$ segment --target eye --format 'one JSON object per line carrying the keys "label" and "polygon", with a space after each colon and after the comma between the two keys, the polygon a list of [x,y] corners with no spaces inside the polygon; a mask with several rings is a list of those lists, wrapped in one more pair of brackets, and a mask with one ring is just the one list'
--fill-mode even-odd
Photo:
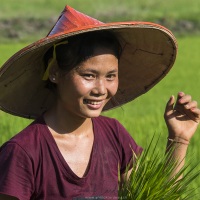
{"label": "eye", "polygon": [[93,74],[83,74],[82,76],[87,80],[91,80],[95,78],[95,75]]}
{"label": "eye", "polygon": [[106,77],[107,80],[110,81],[114,80],[117,76],[117,74],[115,73],[111,73],[113,74],[108,74]]}

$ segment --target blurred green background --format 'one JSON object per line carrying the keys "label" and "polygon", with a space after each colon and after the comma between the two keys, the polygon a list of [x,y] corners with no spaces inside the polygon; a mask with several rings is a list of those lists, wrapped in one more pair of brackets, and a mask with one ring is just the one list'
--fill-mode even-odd
{"label": "blurred green background", "polygon": [[1,32],[0,37],[1,41],[9,40],[22,41],[30,40],[34,41],[46,35],[64,7],[67,4],[76,9],[104,22],[115,21],[134,20],[155,22],[166,26],[179,35],[198,34],[200,31],[200,0],[170,0],[166,1],[158,0],[109,0],[110,1],[102,0],[61,0],[57,1],[53,0],[4,0],[0,0],[0,28]]}

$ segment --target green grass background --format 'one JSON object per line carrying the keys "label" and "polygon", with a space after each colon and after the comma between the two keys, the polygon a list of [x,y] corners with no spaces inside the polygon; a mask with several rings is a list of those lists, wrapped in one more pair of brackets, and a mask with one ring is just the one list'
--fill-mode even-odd
{"label": "green grass background", "polygon": [[6,19],[16,17],[20,17],[49,18],[52,14],[57,16],[64,7],[67,4],[75,8],[80,11],[92,16],[97,17],[105,21],[109,21],[111,19],[119,20],[124,19],[148,20],[152,20],[160,18],[170,18],[171,20],[180,19],[188,19],[199,20],[198,17],[200,13],[200,0],[168,0],[166,1],[160,0],[108,0],[110,1],[104,0],[61,0],[57,1],[53,0],[14,0],[1,0],[0,13],[0,18]]}
{"label": "green grass background", "polygon": [[[200,57],[200,35],[181,36],[177,34],[178,46],[178,54],[176,62],[174,66],[167,76],[158,84],[146,94],[127,104],[120,108],[104,113],[105,115],[117,118],[127,129],[135,139],[139,145],[144,146],[148,143],[154,134],[160,135],[160,142],[157,148],[164,153],[166,142],[167,132],[163,116],[165,105],[171,95],[176,95],[180,90],[192,95],[194,99],[200,102]],[[167,19],[172,23],[177,20],[187,19],[194,21],[200,21],[200,0],[170,0],[166,1],[150,0],[129,0],[127,1],[113,0],[106,1],[102,0],[70,0],[66,1],[62,0],[57,1],[51,0],[47,1],[43,0],[9,0],[1,0],[0,13],[0,19],[21,18],[34,17],[40,19],[48,19],[49,16],[58,16],[66,3],[80,11],[104,21],[135,20],[155,21],[158,19]],[[4,113],[0,111],[0,145],[2,144],[32,121]],[[32,42],[36,39],[40,39],[44,35],[37,35],[34,39],[31,35],[29,41],[21,42],[0,43],[0,65],[2,65],[13,53]],[[199,160],[200,150],[199,144],[200,138],[200,127],[190,142],[188,154],[197,161]],[[194,187],[200,187],[200,177],[191,186]]]}

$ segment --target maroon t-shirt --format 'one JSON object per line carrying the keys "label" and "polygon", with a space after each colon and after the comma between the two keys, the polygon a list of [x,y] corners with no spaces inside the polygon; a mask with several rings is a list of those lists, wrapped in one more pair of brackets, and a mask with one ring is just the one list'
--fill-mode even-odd
{"label": "maroon t-shirt", "polygon": [[56,200],[77,199],[107,199],[116,199],[118,194],[118,172],[120,168],[120,173],[124,173],[126,167],[129,163],[133,155],[132,150],[137,154],[141,153],[142,148],[138,146],[132,138],[124,128],[117,120],[101,116],[92,119],[94,132],[94,140],[93,147],[87,171],[83,178],[79,178],[69,167],[58,148],[55,141],[45,123],[43,118],[38,119],[6,143],[0,148],[0,193],[14,196],[21,200],[36,199]]}

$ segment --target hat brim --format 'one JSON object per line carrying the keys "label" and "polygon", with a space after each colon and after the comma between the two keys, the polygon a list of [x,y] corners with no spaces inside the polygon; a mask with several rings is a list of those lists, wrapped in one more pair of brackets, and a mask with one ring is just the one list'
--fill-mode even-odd
{"label": "hat brim", "polygon": [[170,31],[164,27],[157,24],[145,22],[116,22],[114,23],[102,24],[86,26],[82,28],[76,28],[50,36],[44,38],[22,49],[15,54],[4,64],[0,70],[0,109],[11,114],[26,118],[30,118],[35,119],[48,109],[50,108],[55,101],[55,97],[51,90],[46,88],[46,83],[41,79],[45,71],[43,61],[43,57],[46,52],[53,44],[58,42],[71,36],[93,31],[110,30],[114,32],[121,43],[123,50],[119,64],[119,88],[114,98],[109,101],[104,108],[104,111],[117,107],[129,102],[148,91],[162,79],[166,75],[173,65],[177,54],[177,46],[176,39]]}

